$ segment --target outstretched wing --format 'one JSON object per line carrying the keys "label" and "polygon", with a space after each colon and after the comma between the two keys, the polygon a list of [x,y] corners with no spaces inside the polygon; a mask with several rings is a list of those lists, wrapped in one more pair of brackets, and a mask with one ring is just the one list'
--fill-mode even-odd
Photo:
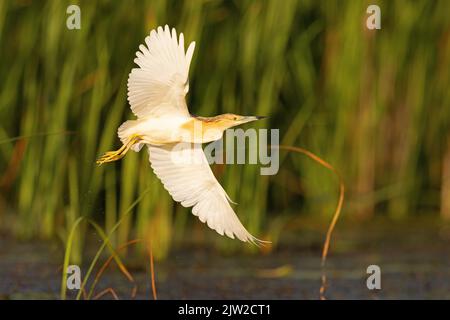
{"label": "outstretched wing", "polygon": [[176,32],[174,28],[170,31],[167,24],[164,29],[160,27],[150,32],[150,35],[145,38],[145,45],[140,45],[134,61],[140,67],[132,69],[128,81],[128,100],[131,106],[131,109],[138,118],[143,118],[151,116],[158,116],[166,114],[189,116],[185,100],[185,96],[189,90],[188,77],[190,63],[194,52],[195,42],[191,42],[186,53],[184,49],[184,38],[181,32],[178,41]]}
{"label": "outstretched wing", "polygon": [[228,196],[213,174],[208,163],[200,144],[179,143],[159,147],[148,145],[149,151],[149,160],[154,171],[174,200],[181,203],[184,207],[193,207],[192,213],[199,217],[200,221],[207,224],[210,228],[216,231],[221,235],[226,235],[231,238],[237,238],[242,241],[255,243],[262,242],[250,234],[241,223],[230,205]]}

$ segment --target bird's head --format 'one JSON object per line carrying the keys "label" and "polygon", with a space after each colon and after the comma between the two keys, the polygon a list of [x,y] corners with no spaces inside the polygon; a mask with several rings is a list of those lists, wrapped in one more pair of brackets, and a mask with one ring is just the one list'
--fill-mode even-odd
{"label": "bird's head", "polygon": [[228,113],[227,114],[223,114],[216,117],[215,117],[214,121],[221,127],[225,128],[225,129],[240,125],[246,123],[266,118],[267,117],[259,116],[245,116]]}

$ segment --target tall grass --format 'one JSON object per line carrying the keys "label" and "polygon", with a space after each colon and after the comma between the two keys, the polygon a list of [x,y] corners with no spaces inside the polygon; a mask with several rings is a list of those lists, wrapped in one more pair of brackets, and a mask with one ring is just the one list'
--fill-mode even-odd
{"label": "tall grass", "polygon": [[[199,224],[187,211],[174,203],[150,170],[147,151],[128,155],[123,161],[100,167],[95,165],[95,158],[103,152],[119,146],[116,131],[121,122],[132,117],[126,101],[126,82],[138,46],[152,28],[166,23],[184,32],[186,41],[196,40],[197,45],[191,70],[188,103],[193,113],[208,116],[223,112],[268,115],[270,120],[255,126],[281,129],[281,144],[298,145],[313,151],[339,169],[349,187],[347,217],[369,219],[380,213],[399,220],[422,212],[437,215],[442,206],[442,215],[448,217],[447,193],[439,190],[449,190],[444,160],[449,158],[450,116],[450,24],[447,1],[378,1],[382,14],[382,30],[372,31],[365,29],[366,9],[373,1],[202,1],[153,1],[81,1],[82,30],[68,30],[65,26],[67,6],[74,1],[0,1],[0,10],[0,159],[1,190],[0,201],[0,221],[13,221],[12,233],[21,238],[60,236],[64,242],[78,216],[92,217],[110,231],[137,196],[150,186],[152,190],[134,209],[136,214],[127,216],[110,240],[115,246],[135,236],[152,241],[156,258],[164,258],[170,247],[192,233],[198,238],[209,232],[204,228],[197,234]],[[222,166],[213,168],[232,199],[239,203],[237,213],[253,233],[260,234],[273,229],[270,222],[295,211],[320,217],[333,211],[335,187],[325,171],[306,160],[282,156],[280,173],[274,177],[262,177],[255,165]],[[72,259],[79,260],[87,229],[84,225],[76,230]],[[233,248],[237,242],[215,237],[216,244],[224,249]],[[19,140],[9,139],[17,136],[27,137]]]}

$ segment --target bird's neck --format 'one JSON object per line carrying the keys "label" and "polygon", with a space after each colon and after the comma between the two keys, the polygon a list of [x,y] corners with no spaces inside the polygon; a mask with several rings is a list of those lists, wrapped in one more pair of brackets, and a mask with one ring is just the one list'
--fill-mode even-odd
{"label": "bird's neck", "polygon": [[181,128],[184,132],[183,136],[187,137],[187,142],[198,143],[205,143],[214,141],[218,140],[222,137],[223,133],[227,128],[223,124],[217,117],[191,117]]}

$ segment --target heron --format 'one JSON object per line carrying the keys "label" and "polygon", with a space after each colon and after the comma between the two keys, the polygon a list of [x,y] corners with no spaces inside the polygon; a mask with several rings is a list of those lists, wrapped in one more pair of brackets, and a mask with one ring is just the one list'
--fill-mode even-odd
{"label": "heron", "polygon": [[128,101],[132,111],[138,119],[125,121],[118,129],[118,136],[123,145],[119,150],[107,152],[97,160],[98,165],[122,159],[129,150],[139,152],[145,144],[148,148],[150,164],[155,174],[174,200],[185,207],[192,207],[192,213],[210,228],[222,235],[259,245],[266,242],[251,235],[242,224],[231,206],[232,201],[213,174],[202,148],[202,144],[219,140],[226,129],[263,118],[258,116],[245,116],[228,113],[212,117],[194,116],[189,112],[185,98],[189,90],[188,74],[196,42],[191,42],[185,52],[183,32],[177,36],[176,29],[166,26],[153,29],[145,39],[145,45],[141,44],[134,60],[139,67],[131,70],[127,84]]}

